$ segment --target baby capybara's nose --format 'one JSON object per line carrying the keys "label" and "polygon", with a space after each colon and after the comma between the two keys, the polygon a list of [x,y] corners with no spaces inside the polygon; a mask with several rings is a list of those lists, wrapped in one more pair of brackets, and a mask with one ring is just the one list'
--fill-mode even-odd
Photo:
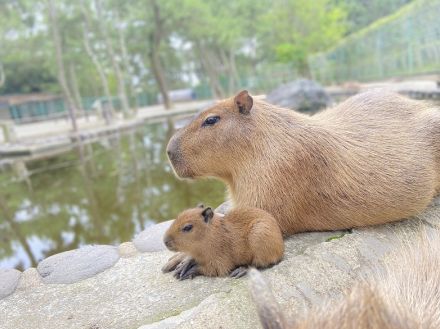
{"label": "baby capybara's nose", "polygon": [[172,238],[171,238],[167,236],[165,236],[164,239],[164,243],[168,249],[172,250],[173,249],[173,245]]}

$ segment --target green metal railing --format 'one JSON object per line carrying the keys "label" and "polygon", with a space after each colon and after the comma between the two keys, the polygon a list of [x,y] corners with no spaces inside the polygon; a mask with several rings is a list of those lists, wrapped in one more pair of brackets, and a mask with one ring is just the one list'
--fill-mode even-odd
{"label": "green metal railing", "polygon": [[403,7],[394,14],[377,21],[368,27],[348,37],[335,47],[325,52],[309,57],[309,63],[312,75],[315,79],[323,83],[329,83],[353,80],[365,81],[400,76],[440,73],[440,0],[418,0]]}
{"label": "green metal railing", "polygon": [[[64,118],[68,117],[67,107],[62,97],[43,101],[31,101],[24,103],[13,105],[9,105],[9,117],[16,123],[23,123],[32,122],[50,119]],[[148,93],[147,92],[136,95],[136,99],[132,99],[131,103],[141,107],[155,104],[157,103],[157,99],[154,93]],[[107,98],[103,97],[85,97],[81,99],[83,112],[77,115],[87,115],[95,110],[93,107],[94,103],[99,100],[105,102]],[[118,97],[112,97],[113,108],[117,111],[121,111],[121,102]]]}

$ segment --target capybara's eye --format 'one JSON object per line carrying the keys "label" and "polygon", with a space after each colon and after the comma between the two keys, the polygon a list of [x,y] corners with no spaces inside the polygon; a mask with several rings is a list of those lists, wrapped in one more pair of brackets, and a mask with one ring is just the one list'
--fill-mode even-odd
{"label": "capybara's eye", "polygon": [[190,232],[192,230],[193,226],[192,224],[186,224],[182,229],[183,232]]}
{"label": "capybara's eye", "polygon": [[211,116],[206,119],[205,120],[203,124],[203,126],[211,126],[218,122],[220,119],[220,117],[218,116]]}

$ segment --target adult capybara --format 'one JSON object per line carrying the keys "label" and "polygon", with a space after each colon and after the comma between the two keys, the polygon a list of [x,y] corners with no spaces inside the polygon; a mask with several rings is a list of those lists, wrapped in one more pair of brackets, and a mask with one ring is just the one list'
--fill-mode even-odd
{"label": "adult capybara", "polygon": [[169,158],[177,175],[184,178],[214,177],[223,181],[228,187],[233,204],[240,207],[257,207],[265,210],[275,216],[285,236],[302,231],[333,230],[390,222],[414,215],[422,211],[440,190],[440,108],[423,102],[412,100],[394,93],[382,91],[370,91],[355,96],[336,106],[313,116],[309,116],[275,106],[254,98],[245,90],[234,97],[221,101],[196,116],[188,125],[176,132],[170,141],[167,150]]}

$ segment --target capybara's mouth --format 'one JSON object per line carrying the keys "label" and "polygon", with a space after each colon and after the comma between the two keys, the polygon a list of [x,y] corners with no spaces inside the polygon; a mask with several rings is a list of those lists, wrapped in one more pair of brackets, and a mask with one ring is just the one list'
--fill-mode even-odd
{"label": "capybara's mouth", "polygon": [[178,251],[175,247],[174,245],[170,245],[172,246],[167,246],[167,249],[173,252],[177,252]]}
{"label": "capybara's mouth", "polygon": [[173,239],[170,238],[166,236],[163,241],[168,250],[175,252],[177,251],[177,250],[174,243]]}
{"label": "capybara's mouth", "polygon": [[169,159],[172,168],[176,176],[183,179],[193,179],[195,176],[192,171],[187,168],[183,163],[182,159],[180,158],[176,158],[172,159],[170,156]]}

